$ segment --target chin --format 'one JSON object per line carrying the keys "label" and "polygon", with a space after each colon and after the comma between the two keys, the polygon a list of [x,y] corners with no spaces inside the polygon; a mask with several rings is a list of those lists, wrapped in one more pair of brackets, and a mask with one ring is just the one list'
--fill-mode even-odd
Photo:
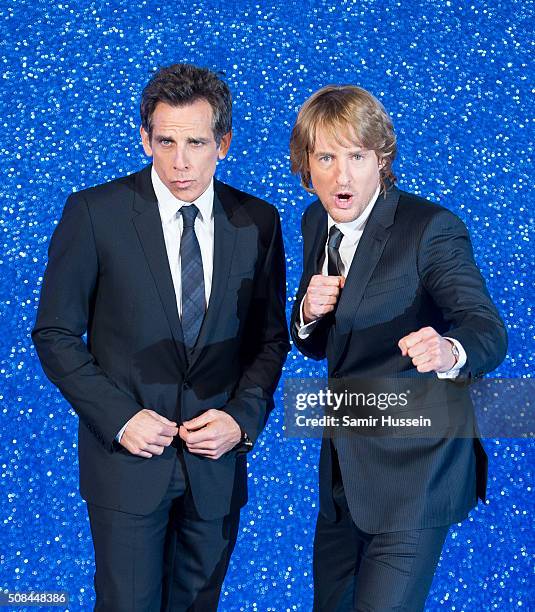
{"label": "chin", "polygon": [[338,208],[334,209],[330,208],[328,212],[332,219],[337,223],[344,223],[352,221],[356,219],[359,215],[358,211],[351,209],[340,209]]}
{"label": "chin", "polygon": [[198,198],[200,194],[196,194],[196,193],[189,189],[178,189],[176,188],[172,190],[172,194],[178,199],[184,202],[193,202]]}

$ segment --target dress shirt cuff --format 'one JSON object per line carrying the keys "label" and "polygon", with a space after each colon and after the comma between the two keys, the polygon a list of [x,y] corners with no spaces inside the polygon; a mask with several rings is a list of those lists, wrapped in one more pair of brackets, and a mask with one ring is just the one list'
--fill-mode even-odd
{"label": "dress shirt cuff", "polygon": [[314,320],[307,324],[304,324],[304,317],[303,313],[304,297],[301,302],[300,307],[299,321],[296,321],[296,326],[299,338],[306,340],[311,334],[317,324],[318,320]]}
{"label": "dress shirt cuff", "polygon": [[125,431],[127,426],[129,423],[131,419],[119,430],[119,431],[116,436],[115,439],[119,444]]}
{"label": "dress shirt cuff", "polygon": [[448,340],[454,344],[457,349],[459,353],[458,359],[453,368],[447,371],[443,372],[437,372],[437,377],[440,379],[453,379],[457,378],[461,369],[465,365],[467,360],[467,356],[465,351],[460,342],[454,338],[444,337],[444,339]]}

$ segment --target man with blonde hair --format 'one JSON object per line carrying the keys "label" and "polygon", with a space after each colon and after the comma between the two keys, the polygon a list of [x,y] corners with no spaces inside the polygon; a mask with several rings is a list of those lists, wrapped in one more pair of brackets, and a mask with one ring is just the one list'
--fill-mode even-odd
{"label": "man with blonde hair", "polygon": [[[486,456],[468,411],[470,402],[465,383],[495,369],[505,356],[507,341],[505,329],[474,260],[468,232],[457,216],[442,207],[398,189],[392,167],[397,145],[391,120],[380,102],[365,90],[354,86],[328,86],[311,95],[300,110],[290,141],[292,170],[300,175],[303,187],[319,197],[303,214],[304,267],[292,316],[291,333],[300,352],[316,360],[327,358],[330,379],[380,379],[402,377],[412,380],[444,378],[442,389],[458,392],[469,435],[461,438],[454,426],[450,435],[395,437],[387,435],[346,435],[338,429],[323,440],[320,459],[320,505],[314,545],[314,610],[319,611],[423,610],[449,525],[464,519],[480,498],[485,499]],[[448,404],[434,407],[447,416]]]}

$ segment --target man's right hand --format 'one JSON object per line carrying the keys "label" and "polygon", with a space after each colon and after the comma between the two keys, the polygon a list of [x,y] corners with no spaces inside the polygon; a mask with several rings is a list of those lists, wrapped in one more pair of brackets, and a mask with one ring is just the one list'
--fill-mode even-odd
{"label": "man's right hand", "polygon": [[303,303],[303,323],[307,324],[324,316],[334,310],[340,295],[340,291],[344,287],[345,279],[343,276],[334,276],[314,275],[311,279]]}
{"label": "man's right hand", "polygon": [[132,417],[128,423],[119,443],[131,453],[140,457],[149,458],[155,455],[161,455],[165,447],[169,446],[178,432],[177,424],[160,415],[153,410],[143,409]]}

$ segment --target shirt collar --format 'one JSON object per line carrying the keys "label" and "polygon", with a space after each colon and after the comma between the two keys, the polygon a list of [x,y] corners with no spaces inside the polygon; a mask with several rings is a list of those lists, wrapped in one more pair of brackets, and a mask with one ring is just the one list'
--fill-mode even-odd
{"label": "shirt collar", "polygon": [[328,233],[333,225],[336,225],[341,231],[345,238],[354,239],[358,238],[358,234],[362,231],[379,195],[380,189],[379,185],[366,207],[360,215],[355,219],[349,222],[343,223],[336,223],[328,214]]}
{"label": "shirt collar", "polygon": [[166,223],[174,219],[182,206],[186,206],[191,204],[195,204],[199,210],[200,217],[203,222],[210,221],[213,215],[213,207],[214,191],[213,178],[204,192],[193,202],[187,202],[177,199],[164,184],[153,166],[151,172],[151,178],[158,204],[162,222]]}

